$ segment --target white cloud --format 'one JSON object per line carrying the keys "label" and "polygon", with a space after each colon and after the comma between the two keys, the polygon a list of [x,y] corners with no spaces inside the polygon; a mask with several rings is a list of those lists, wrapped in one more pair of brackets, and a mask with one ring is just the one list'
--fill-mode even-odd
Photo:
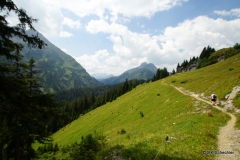
{"label": "white cloud", "polygon": [[[17,16],[15,16],[15,13],[11,12],[10,11],[9,16],[6,17],[6,19],[8,23],[9,26],[13,26],[19,23],[19,20]],[[2,14],[0,15],[5,15],[5,16],[8,14],[4,12],[6,11],[4,11],[0,13]]]}
{"label": "white cloud", "polygon": [[[105,0],[101,1],[91,0],[81,0],[83,1],[76,0],[72,0],[70,4],[69,1],[61,0],[56,1],[49,2],[47,2],[55,5],[56,5],[69,10],[73,12],[79,16],[82,17],[89,15],[96,15],[102,18],[104,17],[104,14],[109,13],[113,16],[122,15],[125,17],[137,17],[141,16],[146,17],[151,17],[154,13],[165,10],[168,10],[175,6],[180,5],[183,3],[189,1],[187,0],[160,0],[162,1],[154,0],[130,0],[132,1],[126,0]],[[48,0],[45,0],[46,3]]]}
{"label": "white cloud", "polygon": [[22,8],[26,10],[28,15],[34,18],[38,19],[38,22],[33,24],[35,28],[45,36],[48,38],[54,36],[59,36],[61,31],[62,31],[62,28],[64,17],[61,12],[59,8],[55,6],[40,0],[38,1],[21,0],[21,1],[14,0],[14,3],[20,8]]}
{"label": "white cloud", "polygon": [[91,33],[94,34],[98,33],[99,32],[108,32],[109,30],[109,25],[105,20],[101,19],[102,20],[91,20],[86,27],[86,30]]}
{"label": "white cloud", "polygon": [[[43,0],[35,1],[22,0],[20,1],[14,0],[14,3],[20,8],[22,8],[26,10],[28,15],[34,18],[38,19],[38,22],[33,24],[36,29],[43,34],[47,38],[55,36],[64,37],[69,37],[73,35],[64,31],[63,30],[63,26],[65,25],[71,28],[77,28],[77,29],[81,27],[80,21],[75,21],[69,18],[70,17],[65,17],[62,13],[61,8],[64,8],[64,6],[59,5],[53,1],[47,1]],[[15,17],[10,17],[10,21],[12,19]]]}
{"label": "white cloud", "polygon": [[[126,70],[137,66],[144,61],[153,63],[159,67],[168,67],[169,72],[176,67],[176,63],[181,63],[184,59],[199,55],[203,48],[209,45],[217,49],[232,46],[239,40],[240,34],[240,19],[231,20],[229,21],[221,19],[212,19],[202,15],[191,20],[186,20],[175,27],[166,27],[162,34],[153,36],[147,34],[143,34],[130,31],[127,27],[119,24],[113,23],[110,24],[103,20],[94,20],[90,21],[86,28],[88,32],[95,34],[99,32],[103,32],[111,35],[107,38],[113,43],[113,49],[114,53],[110,54],[105,50],[106,54],[104,54],[104,60],[99,60],[98,56],[102,56],[102,54],[96,53],[90,56],[85,55],[78,58],[79,62],[91,73],[106,73],[119,74]],[[103,66],[99,71],[97,66]],[[85,65],[83,61],[86,61],[87,64]],[[113,73],[108,71],[116,71]],[[90,68],[89,65],[94,67]]]}
{"label": "white cloud", "polygon": [[71,28],[80,28],[81,26],[80,21],[75,21],[67,17],[64,17],[63,24],[64,25],[65,25]]}
{"label": "white cloud", "polygon": [[238,24],[240,23],[240,19],[228,21],[221,19],[212,19],[204,16],[200,16],[192,20],[187,20],[180,24],[176,27],[167,27],[164,32],[164,33],[160,38],[161,43],[164,49],[165,48],[184,49],[183,53],[187,52],[195,55],[200,53],[193,53],[196,51],[196,47],[200,46],[201,47],[209,45],[217,49],[225,47],[230,46],[237,42],[240,35],[240,27]]}
{"label": "white cloud", "polygon": [[[103,48],[90,55],[85,54],[76,58],[85,69],[91,73],[112,73],[116,75],[121,73],[126,70],[137,66],[144,62],[150,62],[160,67],[167,66],[171,71],[173,66],[190,56],[198,56],[203,48],[208,45],[217,49],[231,46],[239,41],[240,33],[240,19],[237,19],[229,21],[221,19],[212,19],[205,16],[200,16],[193,19],[186,20],[176,26],[167,27],[158,35],[154,35],[139,33],[130,30],[123,24],[129,22],[134,17],[151,17],[158,12],[170,9],[183,4],[189,0],[185,0],[108,0],[99,1],[93,0],[71,0],[71,2],[64,0],[51,1],[47,0],[32,1],[26,0],[14,1],[18,6],[24,8],[30,16],[39,19],[39,22],[35,25],[36,29],[42,33],[48,38],[51,36],[70,37],[74,34],[64,31],[63,27],[66,26],[76,29],[82,28],[79,20],[74,20],[64,15],[62,11],[66,10],[72,14],[79,16],[79,18],[91,15],[99,16],[99,20],[94,20],[86,21],[87,25],[85,28],[89,33],[94,34],[101,32],[107,34],[107,39],[113,43],[113,53],[109,53],[107,49]],[[228,11],[214,11],[214,13],[223,16],[230,16],[239,17],[239,8]],[[13,23],[16,19],[8,19]],[[146,28],[143,23],[142,27]]]}
{"label": "white cloud", "polygon": [[60,37],[68,38],[74,36],[70,33],[65,31],[61,31],[60,33]]}
{"label": "white cloud", "polygon": [[124,59],[124,62],[122,58],[115,54],[111,54],[106,50],[100,50],[95,53],[96,54],[91,55],[85,54],[84,55],[79,57],[75,57],[75,58],[90,74],[99,73],[111,73],[115,75],[118,75],[130,68],[136,67],[138,64],[140,60],[140,62],[144,62],[147,61],[143,58],[142,57],[129,59]]}
{"label": "white cloud", "polygon": [[95,15],[103,19],[107,20],[109,19],[113,22],[121,21],[123,23],[129,22],[132,17],[150,17],[157,12],[170,9],[175,6],[180,5],[189,0],[163,0],[159,1],[155,0],[130,0],[106,0],[102,1],[90,0],[71,0],[71,2],[64,0],[51,1],[47,0],[40,0],[36,1],[22,0],[21,1],[13,0],[16,5],[20,8],[26,9],[28,14],[33,17],[39,19],[39,22],[35,25],[34,25],[37,30],[42,33],[45,37],[49,38],[54,36],[58,36],[62,37],[63,26],[65,25],[72,28],[78,28],[82,27],[80,21],[76,21],[64,16],[62,12],[63,10],[67,10],[80,17],[84,17],[90,15]]}
{"label": "white cloud", "polygon": [[240,8],[236,8],[229,11],[223,10],[217,10],[213,12],[216,14],[222,16],[229,16],[236,17],[240,18]]}

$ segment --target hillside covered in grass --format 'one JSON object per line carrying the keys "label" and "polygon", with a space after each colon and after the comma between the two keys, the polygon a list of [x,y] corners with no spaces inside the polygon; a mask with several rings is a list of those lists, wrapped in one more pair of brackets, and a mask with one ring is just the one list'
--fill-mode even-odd
{"label": "hillside covered in grass", "polygon": [[[154,82],[146,83],[138,86],[133,90],[125,94],[114,101],[98,108],[82,116],[53,135],[53,142],[58,144],[60,148],[64,148],[76,142],[80,142],[84,135],[96,133],[103,135],[105,147],[98,155],[98,159],[109,158],[116,153],[120,156],[126,158],[139,159],[159,159],[163,158],[184,159],[213,159],[215,155],[204,155],[201,151],[208,150],[217,150],[217,136],[219,131],[219,127],[225,125],[229,118],[226,114],[213,108],[209,105],[177,91],[172,85],[183,88],[190,91],[203,94],[207,96],[214,92],[223,100],[225,95],[230,92],[233,87],[239,84],[240,80],[240,53],[226,60],[210,66],[190,72],[173,75],[165,79]],[[67,159],[70,152],[61,152],[61,150],[53,156]],[[212,111],[212,115],[206,114],[210,110]]]}

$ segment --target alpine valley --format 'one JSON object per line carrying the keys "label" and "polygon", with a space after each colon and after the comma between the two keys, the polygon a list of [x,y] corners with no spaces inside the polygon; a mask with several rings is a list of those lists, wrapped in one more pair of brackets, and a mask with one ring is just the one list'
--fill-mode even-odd
{"label": "alpine valley", "polygon": [[22,53],[24,57],[24,61],[29,61],[32,57],[35,61],[36,65],[35,69],[43,71],[37,76],[40,78],[41,85],[45,87],[41,88],[44,92],[51,93],[56,93],[60,91],[74,89],[78,88],[95,87],[105,85],[110,85],[122,83],[127,79],[129,80],[133,79],[142,80],[147,80],[152,78],[156,73],[157,69],[155,65],[151,63],[144,62],[140,66],[126,71],[118,76],[112,76],[108,78],[104,79],[96,79],[92,76],[72,57],[64,52],[53,44],[40,33],[32,30],[25,31],[29,36],[37,34],[40,39],[44,41],[48,45],[41,49],[35,48],[29,48],[26,43],[17,38],[13,38],[13,40],[24,45]]}
{"label": "alpine valley", "polygon": [[42,49],[34,48],[30,48],[19,39],[15,39],[13,40],[19,42],[24,45],[23,54],[25,60],[34,59],[36,63],[36,70],[42,70],[42,73],[37,77],[40,77],[41,85],[44,86],[43,91],[53,93],[63,90],[67,90],[73,88],[81,88],[93,86],[98,86],[103,85],[98,81],[89,75],[83,67],[73,58],[54,45],[50,42],[40,33],[35,32],[28,29],[27,34],[32,35],[38,34],[39,38],[43,40],[47,45]]}

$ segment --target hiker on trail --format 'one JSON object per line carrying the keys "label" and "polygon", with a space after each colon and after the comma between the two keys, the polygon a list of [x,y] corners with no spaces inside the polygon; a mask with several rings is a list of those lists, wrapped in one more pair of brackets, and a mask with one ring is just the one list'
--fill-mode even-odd
{"label": "hiker on trail", "polygon": [[211,94],[211,100],[213,105],[217,104],[216,103],[217,97],[215,93]]}

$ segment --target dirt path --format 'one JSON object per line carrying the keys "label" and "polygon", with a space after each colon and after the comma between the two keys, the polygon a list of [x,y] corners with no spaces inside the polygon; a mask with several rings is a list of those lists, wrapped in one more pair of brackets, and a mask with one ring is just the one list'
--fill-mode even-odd
{"label": "dirt path", "polygon": [[[218,154],[216,157],[217,160],[240,160],[240,141],[239,143],[240,137],[240,132],[239,130],[235,130],[234,127],[236,122],[236,118],[233,114],[226,112],[221,108],[219,106],[215,106],[213,107],[229,115],[231,118],[225,126],[221,127],[219,132],[218,139],[218,151],[220,151],[226,153],[229,151],[230,152],[235,152],[232,154]],[[186,95],[192,96],[198,100],[202,101],[211,105],[212,105],[211,102],[206,100],[199,97],[199,95],[193,93],[188,91],[183,90],[182,88],[178,88],[174,86],[172,86],[180,92]]]}

